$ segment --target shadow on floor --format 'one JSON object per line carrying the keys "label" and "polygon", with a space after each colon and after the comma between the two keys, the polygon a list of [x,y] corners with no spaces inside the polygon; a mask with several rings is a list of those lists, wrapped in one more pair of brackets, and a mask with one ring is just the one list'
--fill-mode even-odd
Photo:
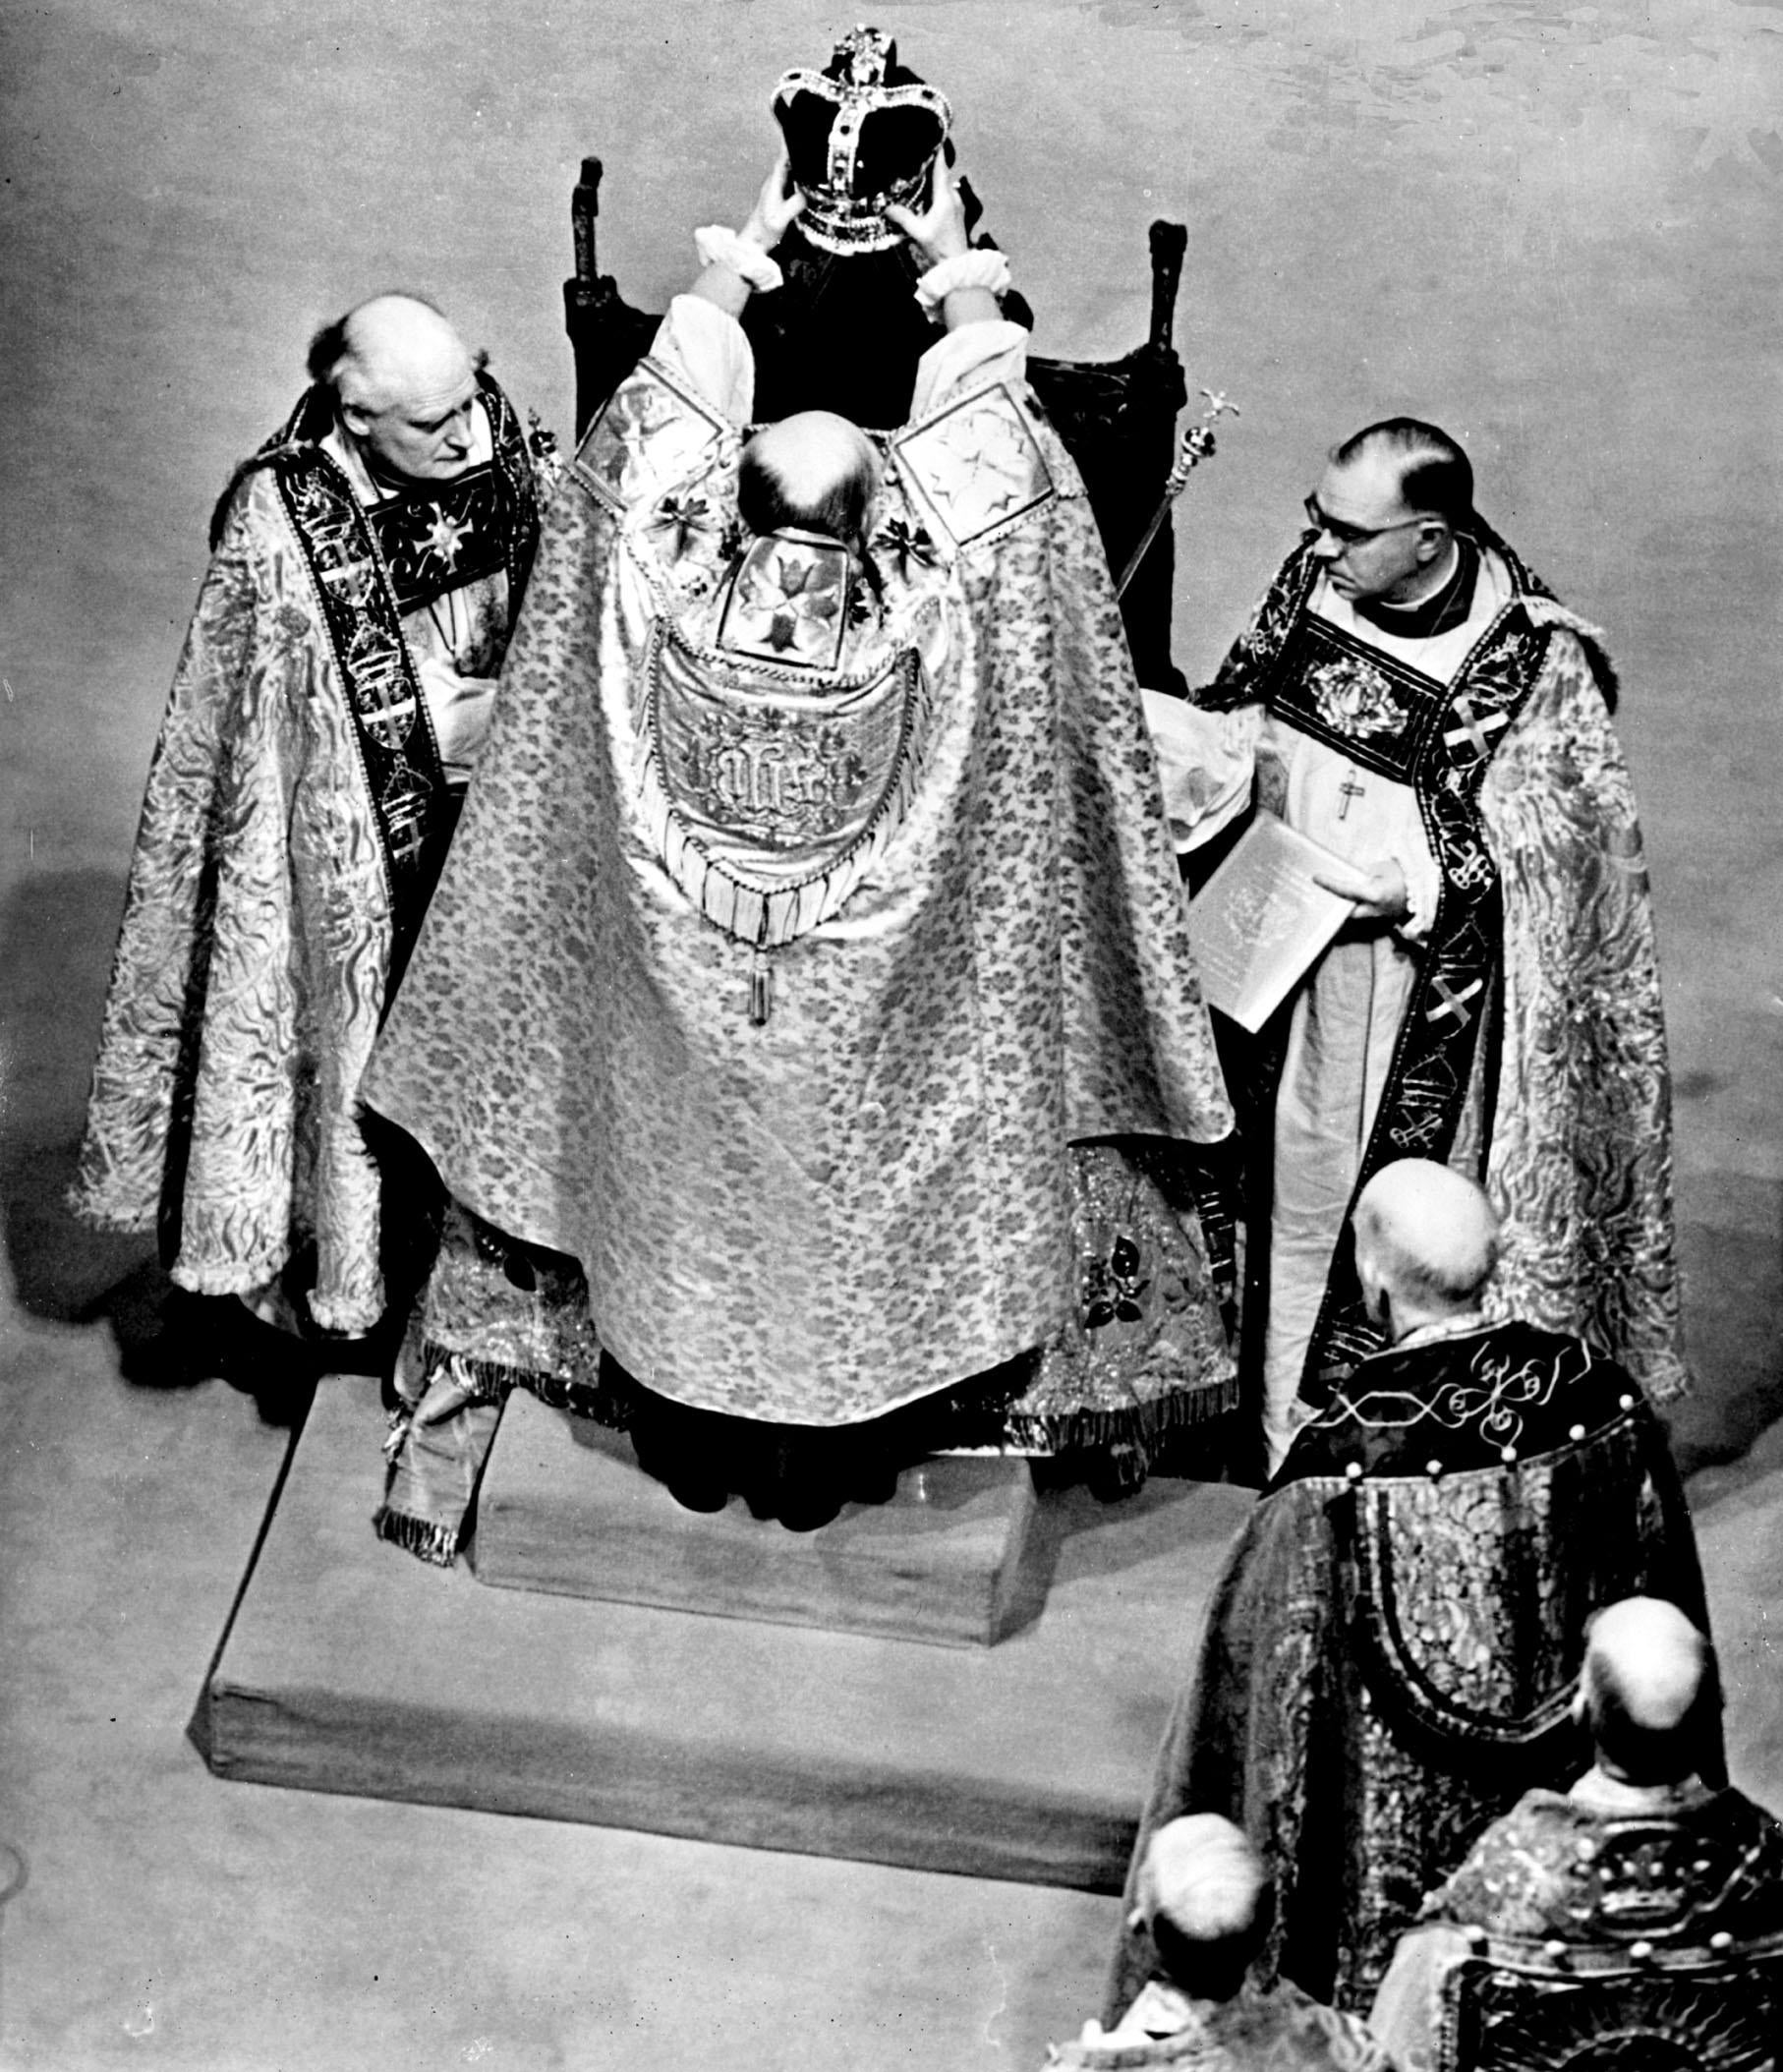
{"label": "shadow on floor", "polygon": [[29,1316],[51,1323],[107,1326],[117,1346],[119,1371],[127,1382],[144,1388],[181,1390],[217,1377],[254,1398],[264,1421],[285,1428],[301,1422],[315,1385],[316,1356],[259,1324],[232,1299],[196,1296],[174,1287],[159,1264],[152,1236],[98,1233],[69,1209],[91,1064],[121,911],[122,884],[104,871],[73,871],[29,877],[16,886],[0,922],[0,1026],[5,1035],[7,1100],[0,1115],[0,1226],[16,1303]]}

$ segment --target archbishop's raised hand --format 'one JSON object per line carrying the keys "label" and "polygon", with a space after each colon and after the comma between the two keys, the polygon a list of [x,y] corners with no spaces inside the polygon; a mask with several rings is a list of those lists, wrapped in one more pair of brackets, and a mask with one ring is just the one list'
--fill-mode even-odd
{"label": "archbishop's raised hand", "polygon": [[888,204],[884,212],[888,221],[903,233],[930,266],[969,250],[963,200],[943,154],[938,153],[933,163],[929,201],[920,213],[898,204]]}
{"label": "archbishop's raised hand", "polygon": [[792,182],[788,152],[782,148],[763,185],[740,234],[770,254],[776,248],[788,228],[805,207],[805,197]]}

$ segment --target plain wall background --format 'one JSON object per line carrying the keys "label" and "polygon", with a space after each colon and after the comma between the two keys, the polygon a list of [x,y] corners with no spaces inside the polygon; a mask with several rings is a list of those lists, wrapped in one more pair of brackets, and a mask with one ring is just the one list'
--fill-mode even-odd
{"label": "plain wall background", "polygon": [[[1692,1330],[1708,1390],[1683,1425],[1717,1450],[1739,1444],[1783,1405],[1775,1358],[1783,1175],[1778,780],[1779,313],[1783,13],[1774,0],[1622,0],[1565,8],[1490,0],[1148,5],[1139,0],[908,0],[876,19],[954,104],[956,142],[1051,353],[1104,356],[1137,343],[1147,322],[1146,222],[1162,213],[1190,226],[1178,334],[1191,383],[1228,390],[1243,411],[1179,506],[1178,662],[1204,679],[1287,545],[1326,446],[1371,417],[1406,409],[1447,424],[1474,455],[1482,507],[1570,604],[1604,626],[1626,687],[1621,726],[1642,801],[1659,910],[1679,1103],[1679,1167]],[[584,151],[606,160],[600,258],[634,303],[658,307],[690,273],[692,225],[741,219],[776,144],[766,103],[781,68],[821,62],[855,12],[785,0],[521,5],[9,0],[0,22],[4,383],[0,385],[0,1001],[8,1016],[0,1150],[16,1212],[32,1159],[76,1134],[144,773],[223,479],[289,408],[311,328],[370,291],[408,284],[435,294],[516,395],[568,436],[572,394],[558,285],[569,268],[568,194]]]}

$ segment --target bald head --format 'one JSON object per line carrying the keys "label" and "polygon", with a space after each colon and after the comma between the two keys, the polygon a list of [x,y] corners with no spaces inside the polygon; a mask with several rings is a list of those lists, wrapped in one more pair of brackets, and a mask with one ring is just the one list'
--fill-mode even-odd
{"label": "bald head", "polygon": [[374,297],[316,334],[308,360],[312,377],[334,392],[341,425],[352,441],[384,469],[412,480],[448,480],[464,471],[471,459],[478,364],[452,325],[432,304],[414,295],[391,293]]}
{"label": "bald head", "polygon": [[1703,1724],[1715,1702],[1714,1655],[1706,1638],[1678,1607],[1659,1599],[1633,1596],[1605,1608],[1590,1624],[1580,1692],[1601,1767],[1634,1783],[1670,1783],[1692,1775],[1700,1764]]}
{"label": "bald head", "polygon": [[1475,1307],[1497,1261],[1498,1219],[1482,1189],[1470,1179],[1435,1162],[1409,1159],[1389,1163],[1366,1183],[1352,1215],[1357,1271],[1372,1307],[1384,1292],[1396,1337],[1418,1324],[1464,1313]]}
{"label": "bald head", "polygon": [[1222,1815],[1196,1813],[1169,1821],[1152,1833],[1141,1862],[1135,1896],[1164,1969],[1184,1988],[1199,1997],[1226,1998],[1236,1989],[1268,1929],[1273,1912],[1273,1890],[1265,1863],[1244,1832]]}
{"label": "bald head", "polygon": [[849,544],[858,541],[881,471],[877,449],[862,431],[845,418],[823,410],[798,413],[767,427],[748,441],[741,457],[738,488],[739,511],[744,523],[758,536],[788,529],[809,531]]}

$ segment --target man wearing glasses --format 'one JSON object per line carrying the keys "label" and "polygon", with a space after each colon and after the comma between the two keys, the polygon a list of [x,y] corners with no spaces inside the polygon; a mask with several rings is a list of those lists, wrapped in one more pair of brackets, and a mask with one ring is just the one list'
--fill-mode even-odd
{"label": "man wearing glasses", "polygon": [[1253,1168],[1247,1339],[1273,1474],[1302,1419],[1378,1341],[1356,1282],[1347,1222],[1356,1191],[1381,1166],[1405,1156],[1444,1160],[1483,1181],[1506,1219],[1492,1310],[1584,1337],[1662,1398],[1683,1388],[1671,1214],[1668,1072],[1645,878],[1630,781],[1610,724],[1616,681],[1594,631],[1554,600],[1472,508],[1472,471],[1462,448],[1436,426],[1397,418],[1369,427],[1336,448],[1305,509],[1309,528],[1200,703],[1214,732],[1191,847],[1246,810],[1274,813],[1332,854],[1318,880],[1353,900],[1353,916],[1271,1023],[1247,1045],[1234,1090],[1247,1106]]}

